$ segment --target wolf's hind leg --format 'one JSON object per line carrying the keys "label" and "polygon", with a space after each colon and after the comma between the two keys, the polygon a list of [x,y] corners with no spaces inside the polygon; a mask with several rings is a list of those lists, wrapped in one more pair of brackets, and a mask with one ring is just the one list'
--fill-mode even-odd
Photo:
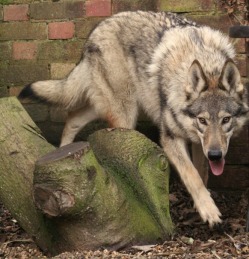
{"label": "wolf's hind leg", "polygon": [[207,188],[208,178],[208,163],[206,158],[203,152],[202,145],[200,144],[192,143],[192,157],[193,163],[203,181],[204,184]]}
{"label": "wolf's hind leg", "polygon": [[136,125],[137,117],[137,112],[134,108],[133,110],[130,110],[129,114],[127,114],[123,111],[120,110],[120,112],[114,111],[109,112],[107,115],[106,119],[109,125],[109,127],[114,128],[119,128],[134,129]]}
{"label": "wolf's hind leg", "polygon": [[173,164],[176,168],[184,184],[194,200],[195,206],[204,222],[208,221],[210,226],[221,222],[220,218],[221,214],[215,204],[204,184],[198,172],[191,161],[187,150],[185,141],[183,139],[172,136],[168,136],[164,133],[161,137],[161,141],[163,148],[169,159]]}
{"label": "wolf's hind leg", "polygon": [[118,98],[118,97],[111,94],[109,95],[105,94],[107,95],[103,97],[98,99],[98,102],[95,102],[94,105],[96,111],[102,119],[108,122],[108,126],[111,128],[119,128],[134,129],[136,125],[138,113],[138,107],[135,99],[131,98],[128,96],[124,96],[124,98]]}
{"label": "wolf's hind leg", "polygon": [[66,121],[66,124],[63,131],[62,136],[61,142],[60,146],[62,146],[72,143],[77,133],[88,123],[100,117],[98,115],[95,111],[93,107],[88,106],[88,107],[81,108],[75,111],[71,112],[68,113],[68,117]]}

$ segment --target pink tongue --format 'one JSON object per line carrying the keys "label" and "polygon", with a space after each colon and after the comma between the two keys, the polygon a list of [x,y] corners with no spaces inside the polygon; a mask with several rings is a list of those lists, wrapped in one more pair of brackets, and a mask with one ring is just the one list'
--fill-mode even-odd
{"label": "pink tongue", "polygon": [[217,176],[222,174],[223,172],[224,167],[225,163],[225,160],[223,159],[216,161],[210,161],[209,159],[209,164],[211,168],[213,174]]}

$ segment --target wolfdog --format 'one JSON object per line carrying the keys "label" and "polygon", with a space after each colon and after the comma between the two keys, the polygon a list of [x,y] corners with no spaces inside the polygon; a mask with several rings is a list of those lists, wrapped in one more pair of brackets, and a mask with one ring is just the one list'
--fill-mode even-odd
{"label": "wolfdog", "polygon": [[233,60],[235,53],[232,45],[227,36],[206,26],[201,26],[192,21],[172,13],[158,13],[137,11],[120,13],[101,22],[91,33],[85,45],[82,59],[66,79],[60,80],[39,81],[26,86],[20,94],[21,98],[31,97],[64,107],[68,112],[68,116],[62,136],[61,146],[71,143],[78,132],[88,123],[98,118],[106,120],[111,127],[134,128],[140,109],[144,110],[155,124],[159,127],[161,144],[170,161],[176,168],[182,180],[193,199],[195,206],[204,222],[208,222],[210,226],[220,222],[221,215],[205,185],[207,173],[203,172],[199,174],[192,162],[186,144],[190,141],[201,148],[214,174],[219,175],[223,172],[224,160],[231,136],[240,129],[246,120],[248,109],[246,92],[241,80],[240,74]]}

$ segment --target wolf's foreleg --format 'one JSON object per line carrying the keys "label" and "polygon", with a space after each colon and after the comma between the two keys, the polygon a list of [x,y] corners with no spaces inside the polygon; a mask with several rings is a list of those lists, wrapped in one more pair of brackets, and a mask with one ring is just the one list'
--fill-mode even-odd
{"label": "wolf's foreleg", "polygon": [[164,150],[172,164],[176,167],[181,178],[187,189],[191,195],[194,201],[196,208],[204,222],[208,221],[211,228],[213,225],[221,222],[220,218],[221,214],[219,210],[216,206],[214,202],[204,184],[198,172],[191,161],[187,150],[185,141],[183,139],[172,136],[167,136],[164,133],[161,138],[161,142]]}

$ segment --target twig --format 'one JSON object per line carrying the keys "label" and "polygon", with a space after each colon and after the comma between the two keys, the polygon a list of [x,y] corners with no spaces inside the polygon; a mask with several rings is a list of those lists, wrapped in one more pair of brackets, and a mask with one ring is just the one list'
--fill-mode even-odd
{"label": "twig", "polygon": [[12,240],[2,243],[7,246],[8,245],[12,243],[33,243],[35,242],[31,239],[15,239],[17,240]]}
{"label": "twig", "polygon": [[215,250],[211,250],[211,252],[216,258],[221,259],[221,257],[217,255],[216,251]]}
{"label": "twig", "polygon": [[225,232],[225,234],[234,244],[235,242],[234,238]]}
{"label": "twig", "polygon": [[229,238],[233,245],[235,249],[236,254],[240,254],[240,250],[241,250],[237,242],[236,242],[234,238],[225,232],[225,235]]}

